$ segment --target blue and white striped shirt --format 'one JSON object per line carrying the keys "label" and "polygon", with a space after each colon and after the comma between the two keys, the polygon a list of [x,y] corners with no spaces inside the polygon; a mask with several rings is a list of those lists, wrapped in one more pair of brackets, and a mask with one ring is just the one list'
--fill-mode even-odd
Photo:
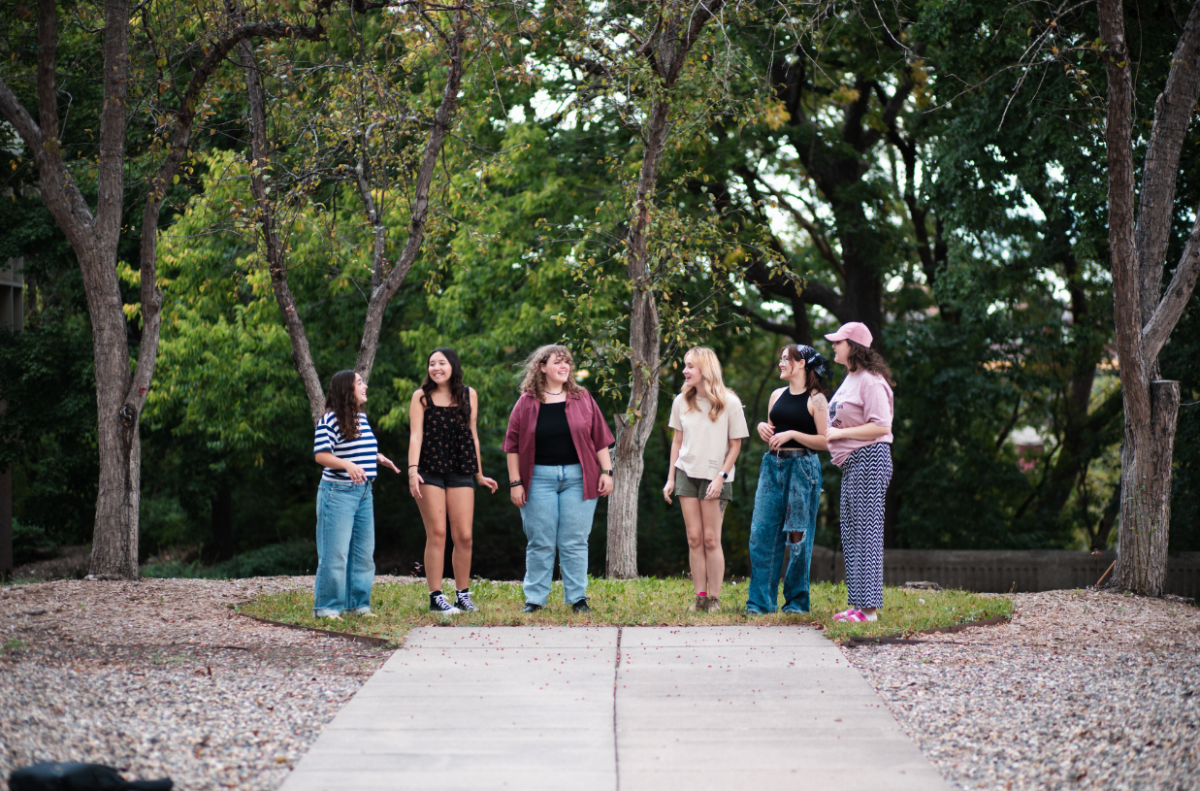
{"label": "blue and white striped shirt", "polygon": [[[323,452],[331,452],[335,457],[353,462],[364,469],[368,480],[374,479],[377,474],[376,462],[377,452],[377,442],[365,413],[359,412],[359,436],[351,441],[345,440],[339,429],[335,413],[331,411],[325,414],[316,426],[314,442],[314,455]],[[332,481],[351,481],[349,474],[343,470],[324,467],[321,480]]]}

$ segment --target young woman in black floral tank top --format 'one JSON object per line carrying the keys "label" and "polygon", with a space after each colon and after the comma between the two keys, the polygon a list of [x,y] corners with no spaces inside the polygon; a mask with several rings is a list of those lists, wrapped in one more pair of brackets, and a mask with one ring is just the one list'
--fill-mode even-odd
{"label": "young woman in black floral tank top", "polygon": [[[410,407],[411,429],[408,472],[411,492],[417,500],[427,535],[424,563],[430,594],[430,610],[448,615],[477,610],[471,599],[469,589],[475,483],[482,484],[495,493],[498,483],[482,473],[476,422],[478,410],[477,393],[463,383],[463,371],[457,354],[449,348],[440,348],[430,354],[427,365],[427,376],[421,388],[414,392]],[[455,604],[451,605],[442,592],[447,516],[454,545],[452,559],[456,588]]]}

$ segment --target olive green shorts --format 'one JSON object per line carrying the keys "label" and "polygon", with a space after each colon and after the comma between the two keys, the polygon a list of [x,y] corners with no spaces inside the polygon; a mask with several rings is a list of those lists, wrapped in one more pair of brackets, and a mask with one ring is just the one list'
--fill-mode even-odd
{"label": "olive green shorts", "polygon": [[[711,480],[693,478],[684,474],[681,470],[677,470],[676,474],[674,494],[679,497],[705,498]],[[718,499],[728,501],[732,499],[732,486],[730,482],[725,481]]]}

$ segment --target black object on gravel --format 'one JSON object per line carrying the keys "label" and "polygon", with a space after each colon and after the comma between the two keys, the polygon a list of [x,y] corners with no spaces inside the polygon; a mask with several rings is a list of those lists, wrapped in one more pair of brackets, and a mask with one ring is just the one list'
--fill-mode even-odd
{"label": "black object on gravel", "polygon": [[113,768],[98,764],[45,762],[12,771],[9,780],[10,791],[170,791],[173,787],[173,781],[169,779],[138,781],[127,781]]}

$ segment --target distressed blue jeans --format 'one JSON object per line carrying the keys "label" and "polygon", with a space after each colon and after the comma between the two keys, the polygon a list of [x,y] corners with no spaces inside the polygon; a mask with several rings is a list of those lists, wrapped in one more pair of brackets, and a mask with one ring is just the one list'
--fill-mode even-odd
{"label": "distressed blue jeans", "polygon": [[314,594],[314,617],[338,615],[345,609],[359,615],[370,611],[370,597],[375,569],[373,557],[375,543],[372,488],[370,480],[362,484],[322,480],[317,495],[317,537],[318,560]]}
{"label": "distressed blue jeans", "polygon": [[527,537],[526,570],[523,585],[525,601],[545,607],[550,592],[556,549],[564,585],[564,600],[571,605],[587,597],[588,542],[598,499],[584,500],[581,464],[563,466],[535,465],[527,492],[527,501],[521,512],[523,528]]}
{"label": "distressed blue jeans", "polygon": [[[811,559],[822,480],[820,466],[817,455],[783,458],[767,452],[762,460],[755,499],[749,544],[751,569],[747,606],[748,612],[762,614],[776,612],[779,582],[782,573],[784,587],[784,612],[808,612],[810,608],[809,580]],[[788,559],[786,571],[781,567],[786,543]],[[791,543],[788,539],[792,532],[799,533],[799,542]]]}

